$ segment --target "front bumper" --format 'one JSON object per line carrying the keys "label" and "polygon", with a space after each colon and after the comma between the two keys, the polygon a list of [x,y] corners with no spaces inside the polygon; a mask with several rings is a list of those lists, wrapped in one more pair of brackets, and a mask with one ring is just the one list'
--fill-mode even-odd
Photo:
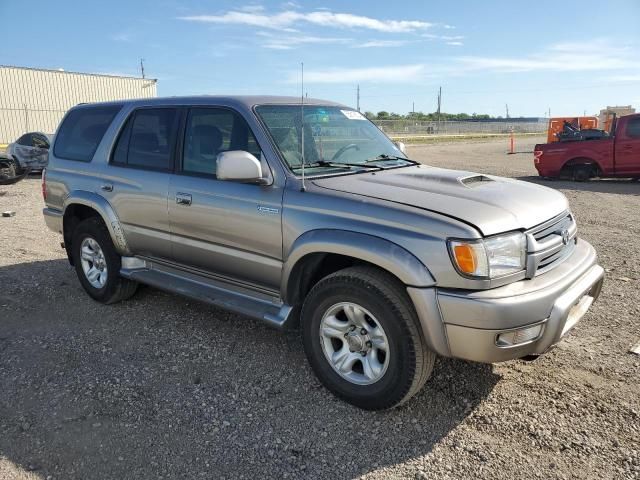
{"label": "front bumper", "polygon": [[[429,346],[439,354],[458,358],[487,363],[499,362],[545,352],[561,339],[582,317],[601,292],[605,271],[598,265],[595,251],[591,245],[583,240],[579,240],[573,253],[563,262],[552,270],[530,280],[524,280],[490,290],[472,291],[437,289],[433,297],[437,304],[435,308],[420,300],[426,293],[410,288],[409,293],[412,298],[424,329],[427,325],[430,331],[425,333]],[[498,342],[498,335],[542,324],[541,334],[526,342],[510,346]],[[439,316],[440,326],[434,320],[434,316]]]}

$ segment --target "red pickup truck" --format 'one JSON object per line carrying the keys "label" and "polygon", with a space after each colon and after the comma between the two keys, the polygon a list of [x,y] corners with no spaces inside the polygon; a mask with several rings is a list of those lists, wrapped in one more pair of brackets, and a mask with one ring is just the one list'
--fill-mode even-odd
{"label": "red pickup truck", "polygon": [[565,141],[536,145],[534,149],[534,165],[541,177],[568,177],[578,181],[585,181],[593,177],[623,177],[640,178],[640,113],[616,118],[613,123],[609,135],[600,138],[571,141]]}

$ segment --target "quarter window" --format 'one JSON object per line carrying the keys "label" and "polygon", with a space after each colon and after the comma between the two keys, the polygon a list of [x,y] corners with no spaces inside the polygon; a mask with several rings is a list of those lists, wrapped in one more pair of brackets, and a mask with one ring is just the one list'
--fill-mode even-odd
{"label": "quarter window", "polygon": [[260,159],[260,149],[254,136],[246,122],[236,113],[230,110],[219,108],[195,108],[190,111],[186,127],[182,170],[188,173],[205,174],[215,176],[217,155],[223,151],[240,150],[247,151]]}
{"label": "quarter window", "polygon": [[65,118],[57,133],[54,149],[55,156],[63,159],[90,162],[107,129],[117,113],[121,108],[120,104],[111,106],[85,107],[72,110]]}

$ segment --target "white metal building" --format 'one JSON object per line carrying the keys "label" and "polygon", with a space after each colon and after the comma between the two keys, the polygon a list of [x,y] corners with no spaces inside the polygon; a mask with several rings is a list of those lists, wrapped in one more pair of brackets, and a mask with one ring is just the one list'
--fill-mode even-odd
{"label": "white metal building", "polygon": [[72,72],[9,66],[0,66],[0,144],[10,143],[27,131],[38,131],[46,133],[53,133],[62,117],[69,108],[80,103],[107,101],[134,98],[145,98],[157,96],[156,79]]}

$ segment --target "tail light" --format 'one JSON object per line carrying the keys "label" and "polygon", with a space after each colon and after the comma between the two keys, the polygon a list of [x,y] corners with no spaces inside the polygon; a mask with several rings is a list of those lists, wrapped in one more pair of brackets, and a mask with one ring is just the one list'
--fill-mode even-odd
{"label": "tail light", "polygon": [[542,156],[543,152],[544,151],[538,150],[534,150],[534,164],[539,164],[540,162],[540,157]]}
{"label": "tail light", "polygon": [[42,188],[42,192],[43,198],[46,202],[47,197],[46,186],[46,168],[42,170],[42,184],[41,182]]}

